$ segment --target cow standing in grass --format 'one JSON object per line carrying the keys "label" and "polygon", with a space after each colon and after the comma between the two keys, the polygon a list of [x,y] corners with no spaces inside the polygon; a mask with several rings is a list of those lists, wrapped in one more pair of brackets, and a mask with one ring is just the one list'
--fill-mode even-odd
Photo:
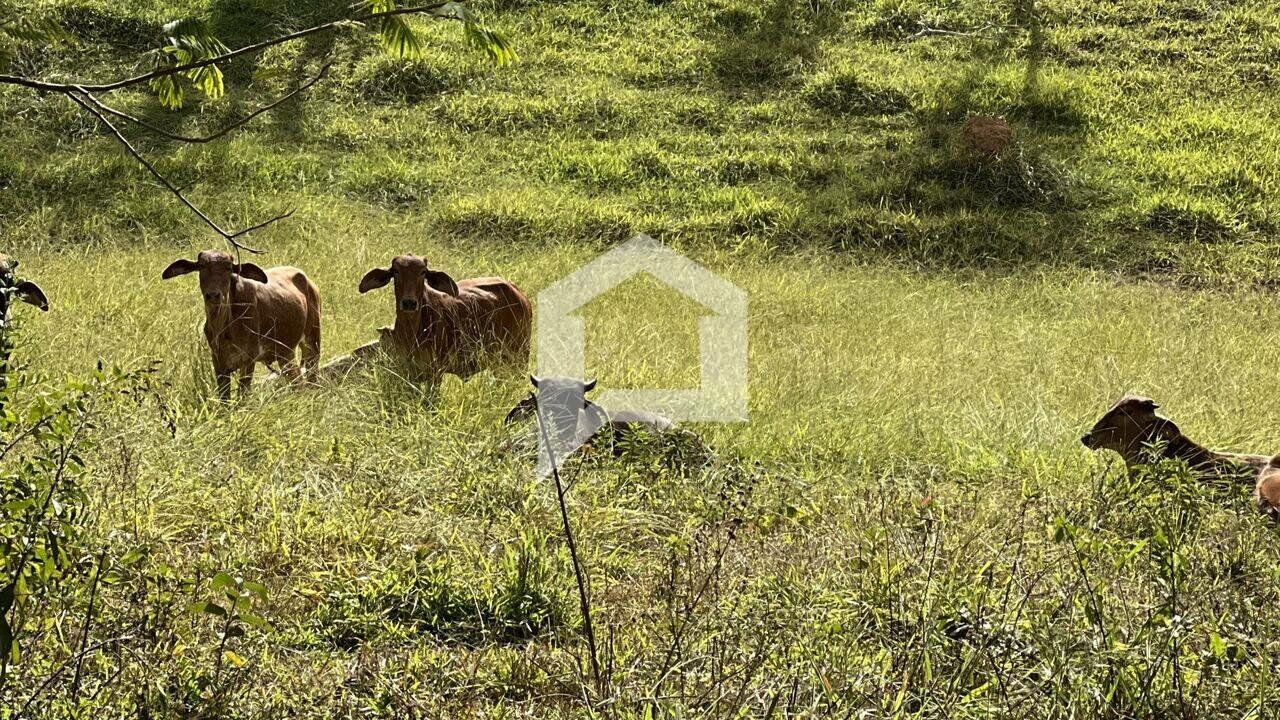
{"label": "cow standing in grass", "polygon": [[366,273],[358,287],[362,294],[393,283],[394,326],[382,329],[381,347],[408,360],[416,369],[433,376],[451,373],[465,378],[496,363],[522,363],[528,356],[532,324],[532,308],[528,299],[515,285],[500,277],[473,278],[456,282],[446,273],[430,268],[424,258],[408,254],[395,257],[388,268],[375,268]]}
{"label": "cow standing in grass", "polygon": [[219,251],[204,251],[193,261],[179,258],[164,270],[162,277],[167,279],[198,271],[206,318],[204,333],[211,352],[219,396],[229,400],[232,374],[239,373],[239,394],[244,395],[250,389],[256,363],[273,365],[283,375],[294,379],[299,373],[296,357],[297,347],[302,344],[302,367],[313,372],[318,364],[321,339],[321,301],[318,289],[300,269],[284,266],[264,270],[253,263],[237,263],[230,254]]}

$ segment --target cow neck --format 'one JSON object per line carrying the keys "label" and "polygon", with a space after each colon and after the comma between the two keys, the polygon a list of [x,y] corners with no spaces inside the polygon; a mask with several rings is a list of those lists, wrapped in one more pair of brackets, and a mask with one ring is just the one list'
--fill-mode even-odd
{"label": "cow neck", "polygon": [[1228,462],[1228,458],[1220,454],[1210,450],[1182,435],[1178,435],[1167,443],[1165,453],[1166,457],[1184,461],[1193,468],[1206,469]]}
{"label": "cow neck", "polygon": [[236,333],[237,325],[248,318],[252,307],[252,303],[249,297],[250,290],[243,286],[244,281],[239,276],[233,276],[230,286],[230,295],[229,302],[220,304],[212,308],[206,303],[206,322],[211,334],[215,341],[230,341]]}

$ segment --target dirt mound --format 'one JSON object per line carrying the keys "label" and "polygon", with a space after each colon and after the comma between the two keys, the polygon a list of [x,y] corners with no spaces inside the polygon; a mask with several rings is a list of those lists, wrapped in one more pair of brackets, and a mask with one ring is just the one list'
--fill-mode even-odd
{"label": "dirt mound", "polygon": [[983,116],[977,116],[967,119],[962,131],[962,140],[965,148],[983,157],[992,158],[1000,155],[1013,143],[1013,135],[1012,130],[1006,121],[1000,118]]}

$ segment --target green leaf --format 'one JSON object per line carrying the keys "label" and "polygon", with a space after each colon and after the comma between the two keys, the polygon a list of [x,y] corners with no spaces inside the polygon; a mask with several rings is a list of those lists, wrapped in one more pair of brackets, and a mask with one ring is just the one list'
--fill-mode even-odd
{"label": "green leaf", "polygon": [[249,613],[246,613],[239,616],[239,619],[245,623],[262,631],[267,632],[273,631],[273,627],[270,623],[260,616]]}
{"label": "green leaf", "polygon": [[225,617],[227,612],[224,608],[214,603],[206,601],[199,601],[188,605],[188,611],[194,614],[205,614],[220,617]]}
{"label": "green leaf", "polygon": [[[206,22],[199,18],[183,18],[166,24],[163,28],[165,46],[151,53],[157,69],[190,64],[216,57],[229,51],[228,47],[211,32]],[[224,76],[221,70],[213,64],[184,71],[182,75],[208,98],[216,100],[225,94]],[[185,92],[177,75],[167,75],[151,80],[150,85],[162,104],[169,109],[180,109],[185,99]]]}
{"label": "green leaf", "polygon": [[236,589],[237,585],[235,579],[225,572],[219,572],[211,579],[210,584],[211,589],[216,592],[225,590],[228,588]]}
{"label": "green leaf", "polygon": [[265,602],[268,598],[268,593],[267,589],[263,584],[251,581],[246,581],[242,584],[245,590],[257,596],[261,600]]}
{"label": "green leaf", "polygon": [[383,47],[390,53],[403,59],[414,60],[420,59],[424,53],[420,39],[403,16],[390,16],[381,19],[380,35]]}
{"label": "green leaf", "polygon": [[514,63],[518,60],[518,56],[511,41],[504,35],[481,24],[467,20],[464,29],[465,40],[470,47],[484,52],[493,63],[501,67]]}
{"label": "green leaf", "polygon": [[1221,658],[1227,653],[1227,643],[1218,633],[1214,632],[1210,634],[1210,651],[1215,658]]}

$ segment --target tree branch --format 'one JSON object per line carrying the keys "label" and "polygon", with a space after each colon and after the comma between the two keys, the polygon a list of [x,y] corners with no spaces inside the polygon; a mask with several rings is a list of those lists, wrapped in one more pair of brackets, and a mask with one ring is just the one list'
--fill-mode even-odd
{"label": "tree branch", "polygon": [[471,22],[466,12],[436,13],[448,7],[457,8],[461,0],[453,0],[369,13],[356,17],[332,21],[249,45],[214,56],[183,64],[176,64],[113,82],[98,84],[75,82],[63,82],[0,74],[0,85],[11,85],[39,91],[64,94],[73,102],[96,117],[138,162],[183,204],[236,249],[256,253],[263,252],[238,242],[238,238],[292,215],[292,210],[252,226],[233,232],[223,229],[184,195],[183,191],[171,182],[140,153],[107,116],[112,116],[127,121],[155,134],[177,141],[196,144],[207,143],[231,132],[311,87],[326,75],[332,63],[326,63],[315,77],[291,92],[206,137],[190,137],[171,132],[102,102],[97,95],[150,82],[154,80],[211,66],[245,55],[321,33],[401,15],[432,14],[437,18]]}
{"label": "tree branch", "polygon": [[292,210],[251,227],[235,232],[225,230],[210,218],[194,204],[141,154],[110,120],[100,108],[100,103],[89,91],[77,88],[78,92],[65,93],[67,97],[97,118],[138,162],[142,164],[158,181],[211,228],[235,248],[256,254],[264,251],[244,245],[235,239],[292,215]]}
{"label": "tree branch", "polygon": [[[162,68],[114,82],[102,84],[80,83],[64,83],[0,74],[0,84],[9,84],[51,92],[64,92],[105,93],[148,82],[163,77],[205,67],[313,35],[343,27],[399,15],[432,13],[450,4],[448,1],[431,4],[397,9],[385,12],[371,13],[357,17],[332,21],[246,46],[220,55],[189,63]],[[444,19],[458,19],[451,16],[440,16]]]}
{"label": "tree branch", "polygon": [[257,109],[251,113],[210,135],[201,137],[185,136],[173,133],[132,115],[111,107],[94,98],[96,106],[106,113],[128,121],[166,138],[186,143],[201,144],[213,141],[245,125],[260,115],[271,110],[307,90],[324,77],[332,66],[330,61],[324,65],[317,74],[308,81],[285,95],[272,102]]}

